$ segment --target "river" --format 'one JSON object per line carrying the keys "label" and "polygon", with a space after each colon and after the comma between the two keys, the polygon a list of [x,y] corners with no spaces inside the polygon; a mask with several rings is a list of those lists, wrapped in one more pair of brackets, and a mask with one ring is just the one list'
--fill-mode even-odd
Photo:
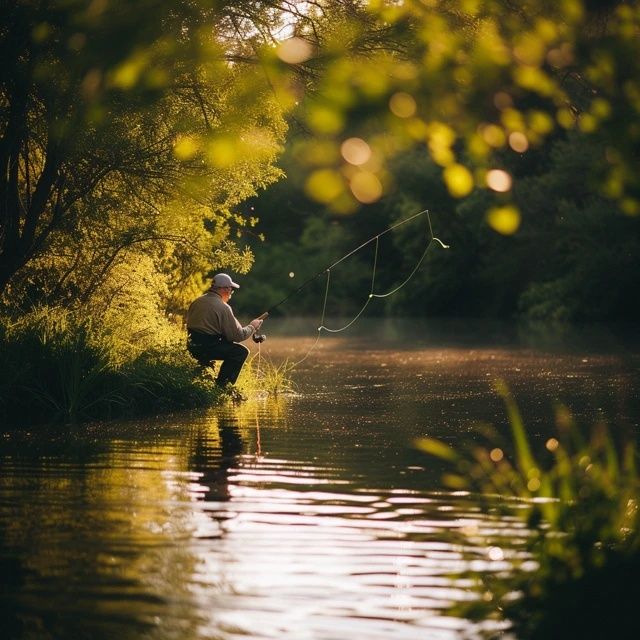
{"label": "river", "polygon": [[[255,397],[242,404],[140,420],[47,429],[0,429],[0,638],[174,639],[407,640],[476,638],[493,625],[471,623],[448,612],[450,605],[476,597],[460,574],[470,567],[479,573],[508,570],[514,544],[528,535],[519,519],[481,508],[471,495],[442,489],[442,465],[414,448],[415,439],[427,435],[455,444],[472,437],[480,421],[506,428],[505,410],[492,385],[497,378],[506,381],[518,402],[533,442],[543,442],[553,431],[557,403],[567,405],[582,425],[605,419],[616,430],[640,434],[639,349],[608,335],[568,343],[481,326],[466,331],[452,324],[436,329],[410,322],[363,324],[364,329],[323,338],[294,372],[295,392],[276,398]],[[276,362],[301,359],[315,343],[306,330],[267,337],[258,357]],[[453,542],[455,532],[469,533],[468,541],[492,539],[491,545]]]}

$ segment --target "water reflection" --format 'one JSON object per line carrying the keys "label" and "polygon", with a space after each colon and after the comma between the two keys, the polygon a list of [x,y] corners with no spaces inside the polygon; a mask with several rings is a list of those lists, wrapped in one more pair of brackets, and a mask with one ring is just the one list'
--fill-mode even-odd
{"label": "water reflection", "polygon": [[[275,402],[256,400],[245,405],[142,422],[90,426],[73,430],[5,433],[0,440],[0,638],[119,638],[180,639],[284,638],[451,639],[478,637],[482,629],[447,614],[448,605],[477,597],[464,579],[452,577],[468,567],[486,575],[511,570],[528,534],[516,516],[509,517],[466,494],[438,491],[440,468],[411,447],[414,438],[426,435],[453,439],[468,433],[471,421],[503,416],[486,379],[499,373],[509,378],[527,408],[525,414],[543,439],[549,412],[546,392],[555,389],[582,399],[581,412],[605,405],[635,429],[637,425],[635,373],[610,356],[557,355],[552,358],[531,350],[489,349],[386,349],[379,345],[366,352],[356,343],[330,342],[299,370],[299,395]],[[269,342],[285,354],[291,343]]]}

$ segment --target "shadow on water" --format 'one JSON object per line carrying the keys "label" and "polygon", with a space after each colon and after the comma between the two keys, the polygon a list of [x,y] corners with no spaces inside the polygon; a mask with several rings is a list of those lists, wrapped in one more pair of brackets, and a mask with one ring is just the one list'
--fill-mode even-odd
{"label": "shadow on water", "polygon": [[[454,336],[448,341],[396,329],[396,337],[381,327],[369,333],[324,340],[295,373],[298,394],[275,400],[254,399],[240,406],[183,414],[155,420],[90,425],[73,429],[0,432],[0,638],[144,638],[154,639],[311,638],[424,639],[480,637],[490,623],[478,626],[447,614],[449,605],[477,597],[459,573],[466,569],[495,574],[510,570],[528,534],[518,518],[500,513],[497,504],[481,504],[469,495],[440,490],[441,468],[413,448],[415,437],[432,436],[455,442],[472,436],[474,423],[482,420],[505,425],[504,410],[492,391],[491,380],[505,378],[520,402],[533,439],[546,437],[553,425],[553,403],[566,402],[587,425],[604,415],[614,424],[638,433],[638,351],[591,350],[575,346],[562,351],[541,350],[511,339],[485,344]],[[260,354],[269,358],[302,357],[314,337],[270,337]]]}

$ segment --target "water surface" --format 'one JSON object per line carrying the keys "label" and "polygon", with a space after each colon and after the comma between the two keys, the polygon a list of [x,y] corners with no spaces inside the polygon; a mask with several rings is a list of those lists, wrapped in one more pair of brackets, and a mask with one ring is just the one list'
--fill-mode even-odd
{"label": "water surface", "polygon": [[[297,393],[278,399],[253,399],[242,405],[136,421],[51,429],[5,430],[0,435],[0,621],[2,638],[104,638],[195,639],[278,638],[297,640],[479,638],[483,629],[447,613],[450,604],[478,597],[457,574],[469,566],[480,573],[507,570],[526,531],[517,518],[480,506],[473,496],[441,490],[441,466],[414,449],[415,438],[429,435],[455,443],[472,436],[478,420],[506,426],[504,411],[491,386],[496,377],[507,381],[520,405],[532,439],[542,441],[553,431],[555,403],[569,405],[581,423],[607,419],[614,429],[638,433],[638,351],[591,343],[550,350],[494,335],[488,344],[458,333],[448,338],[405,328],[395,331],[374,331],[324,339],[295,372]],[[259,357],[300,359],[313,343],[312,337],[268,337]]]}

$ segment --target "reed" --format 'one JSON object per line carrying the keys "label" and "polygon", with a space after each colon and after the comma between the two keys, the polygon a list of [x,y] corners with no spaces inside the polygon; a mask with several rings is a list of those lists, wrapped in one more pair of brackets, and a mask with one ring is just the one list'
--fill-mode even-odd
{"label": "reed", "polygon": [[[440,441],[424,438],[416,443],[420,449],[445,461],[453,470],[442,477],[446,485],[457,490],[467,490],[521,518],[530,532],[524,544],[525,561],[515,564],[511,573],[472,575],[480,597],[461,611],[472,618],[495,618],[509,621],[517,638],[629,637],[640,628],[635,610],[640,594],[636,573],[640,566],[640,476],[637,470],[637,450],[633,440],[615,438],[604,423],[599,423],[585,436],[563,406],[557,409],[557,433],[536,450],[513,397],[504,383],[499,382],[496,387],[506,406],[510,428],[509,436],[504,440],[494,428],[482,427],[481,442],[474,441],[455,449]],[[483,543],[489,546],[505,543],[487,538]]]}
{"label": "reed", "polygon": [[295,392],[295,386],[291,376],[294,366],[287,358],[279,364],[275,364],[271,359],[266,357],[259,352],[251,357],[248,364],[246,375],[241,381],[244,387],[256,393],[263,393],[272,397],[277,397],[283,394]]}

